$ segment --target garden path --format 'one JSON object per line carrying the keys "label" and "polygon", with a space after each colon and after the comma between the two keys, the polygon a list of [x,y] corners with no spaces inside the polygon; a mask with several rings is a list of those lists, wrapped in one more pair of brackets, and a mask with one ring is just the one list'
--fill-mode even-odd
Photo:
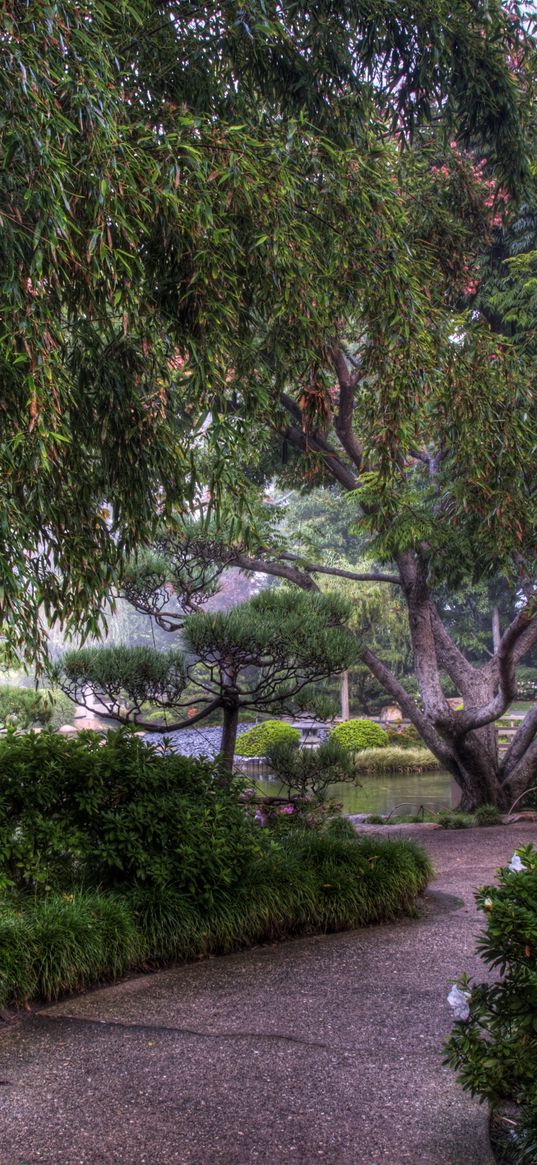
{"label": "garden path", "polygon": [[537,838],[537,824],[453,832],[432,831],[417,826],[410,832],[428,848],[438,871],[419,919],[343,934],[303,939],[163,971],[67,1000],[0,1029],[0,1165],[265,1165],[491,1165],[485,1110],[466,1096],[442,1062],[442,1043],[452,1024],[446,1001],[450,979],[463,970],[483,974],[473,946],[479,922],[473,903],[473,887],[493,879],[496,866],[507,863],[515,847]]}

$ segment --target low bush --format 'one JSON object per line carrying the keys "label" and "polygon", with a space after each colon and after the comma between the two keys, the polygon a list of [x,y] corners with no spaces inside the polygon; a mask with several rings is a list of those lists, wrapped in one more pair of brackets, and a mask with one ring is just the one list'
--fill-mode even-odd
{"label": "low bush", "polygon": [[496,806],[489,804],[484,804],[477,809],[474,813],[474,823],[478,826],[484,827],[502,825],[502,816]]}
{"label": "low bush", "polygon": [[32,688],[26,688],[10,686],[1,686],[0,691],[0,728],[11,727],[21,729],[27,729],[33,726],[43,726],[50,723],[52,715],[52,704],[46,692]]}
{"label": "low bush", "polygon": [[3,884],[25,889],[69,889],[74,885],[113,888],[143,884],[162,886],[170,883],[199,902],[209,903],[215,887],[237,883],[259,842],[234,797],[216,786],[210,765],[170,752],[161,753],[128,731],[119,730],[103,738],[89,731],[68,739],[51,732],[21,736],[12,735],[0,742],[0,878]]}
{"label": "low bush", "polygon": [[438,824],[444,829],[461,829],[471,827],[474,823],[473,815],[454,811],[438,812],[436,819]]}
{"label": "low bush", "polygon": [[412,723],[403,727],[399,727],[396,725],[388,725],[386,729],[389,745],[399,748],[406,749],[411,749],[424,747],[424,743],[418,731]]}
{"label": "low bush", "polygon": [[276,839],[262,830],[259,845],[234,888],[221,884],[209,905],[197,903],[174,886],[141,886],[118,893],[77,892],[70,895],[50,894],[42,898],[5,902],[0,909],[0,1004],[36,997],[55,999],[59,994],[110,979],[141,966],[228,952],[251,944],[297,935],[339,930],[386,921],[415,910],[416,896],[424,889],[432,871],[427,855],[412,843],[363,838],[337,828],[322,835],[300,829]]}
{"label": "low bush", "polygon": [[340,782],[354,780],[355,770],[353,755],[334,740],[329,738],[314,749],[300,749],[288,742],[278,742],[268,747],[266,755],[269,764],[275,775],[286,789],[289,800],[294,797],[306,801],[320,801],[329,785]]}
{"label": "low bush", "polygon": [[330,740],[335,741],[342,747],[352,751],[357,751],[374,748],[382,748],[388,746],[388,733],[375,722],[363,719],[345,721],[335,727],[330,734]]}
{"label": "low bush", "polygon": [[286,743],[298,747],[300,740],[300,731],[284,721],[272,720],[267,720],[238,735],[236,746],[236,755],[243,757],[265,756],[270,748],[277,744]]}
{"label": "low bush", "polygon": [[368,748],[358,753],[354,759],[356,773],[392,772],[397,773],[404,772],[433,770],[441,768],[440,761],[426,748],[400,748],[393,746],[379,748]]}
{"label": "low bush", "polygon": [[458,1010],[458,1017],[446,1046],[447,1061],[457,1072],[458,1079],[466,1090],[497,1107],[508,1101],[515,1103],[518,1118],[509,1139],[509,1160],[515,1165],[530,1165],[537,1160],[537,1049],[536,1026],[537,1002],[537,851],[530,845],[519,850],[508,867],[499,871],[499,884],[481,888],[476,896],[477,905],[486,918],[486,927],[478,942],[478,949],[487,967],[501,974],[500,981],[473,983],[465,975],[460,978],[454,1002]]}
{"label": "low bush", "polygon": [[73,721],[75,705],[65,694],[58,689],[39,688],[39,689],[5,685],[0,687],[0,727],[26,730],[33,727],[45,727],[58,728]]}

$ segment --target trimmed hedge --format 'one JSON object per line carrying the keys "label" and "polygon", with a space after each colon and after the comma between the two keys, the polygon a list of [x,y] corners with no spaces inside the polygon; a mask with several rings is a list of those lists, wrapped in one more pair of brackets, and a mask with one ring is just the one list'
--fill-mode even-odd
{"label": "trimmed hedge", "polygon": [[353,751],[358,751],[368,748],[382,748],[387,746],[389,741],[387,732],[374,722],[364,719],[347,720],[337,726],[330,732],[330,739],[335,741],[343,747]]}
{"label": "trimmed hedge", "polygon": [[277,840],[260,830],[260,845],[240,883],[231,889],[222,885],[208,908],[172,885],[162,887],[148,886],[118,893],[76,891],[71,894],[50,894],[40,899],[7,899],[0,906],[0,1005],[39,997],[50,1000],[67,991],[79,990],[148,965],[230,952],[255,943],[385,922],[415,910],[415,898],[425,887],[432,871],[427,855],[411,842],[321,835],[309,830],[298,830]]}
{"label": "trimmed hedge", "polygon": [[236,749],[236,755],[243,757],[252,757],[265,756],[269,748],[277,744],[284,743],[298,746],[300,741],[300,731],[284,721],[272,720],[267,720],[255,726],[243,733],[237,738]]}

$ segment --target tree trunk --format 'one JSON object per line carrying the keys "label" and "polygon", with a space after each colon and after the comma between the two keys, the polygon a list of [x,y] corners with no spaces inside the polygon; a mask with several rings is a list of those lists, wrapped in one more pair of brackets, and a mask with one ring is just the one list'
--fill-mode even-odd
{"label": "tree trunk", "polygon": [[239,710],[238,702],[226,702],[223,706],[223,727],[219,760],[219,765],[221,773],[221,782],[224,787],[229,786],[233,770],[233,763],[234,759],[238,724]]}
{"label": "tree trunk", "polygon": [[341,719],[344,721],[348,721],[350,717],[349,692],[349,671],[347,668],[341,675],[341,685],[340,689],[341,705]]}

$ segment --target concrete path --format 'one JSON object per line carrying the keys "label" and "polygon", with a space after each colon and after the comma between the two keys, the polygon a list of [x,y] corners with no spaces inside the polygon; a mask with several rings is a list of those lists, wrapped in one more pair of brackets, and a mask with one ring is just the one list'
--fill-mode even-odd
{"label": "concrete path", "polygon": [[433,857],[438,873],[421,918],[367,930],[292,942],[164,971],[71,999],[0,1029],[0,1165],[257,1165],[492,1165],[484,1109],[469,1099],[442,1065],[442,1043],[452,1024],[446,1001],[450,978],[465,969],[483,976],[473,945],[479,922],[473,906],[472,888],[494,878],[496,866],[507,863],[515,847],[537,838],[535,823],[507,827],[453,832],[414,830]]}

